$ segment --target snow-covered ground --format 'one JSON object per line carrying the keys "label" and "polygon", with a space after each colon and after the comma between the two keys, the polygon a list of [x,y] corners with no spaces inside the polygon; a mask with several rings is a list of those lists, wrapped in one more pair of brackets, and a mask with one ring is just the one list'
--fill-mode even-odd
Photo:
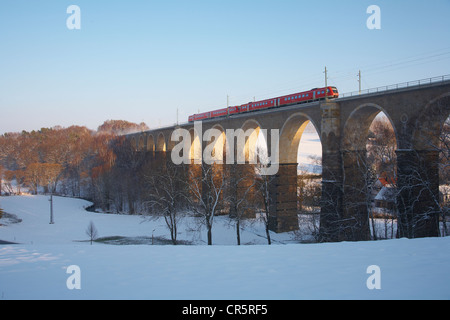
{"label": "snow-covered ground", "polygon": [[[229,226],[226,217],[218,217],[213,227],[213,246],[204,245],[205,232],[196,230],[196,225],[192,219],[185,219],[180,228],[179,238],[195,245],[113,245],[102,243],[89,244],[85,231],[90,221],[94,222],[100,237],[116,236],[157,238],[169,236],[162,220],[144,221],[140,216],[113,215],[88,212],[83,209],[90,204],[84,200],[54,197],[55,224],[49,224],[49,202],[46,196],[0,197],[0,206],[8,213],[16,215],[21,222],[5,219],[0,220],[0,240],[21,243],[16,245],[0,245],[0,299],[204,299],[208,300],[311,299],[450,299],[450,238],[406,239],[354,243],[302,244],[296,243],[294,233],[272,234],[275,245],[267,246],[262,227],[258,224],[248,225],[242,236],[242,242],[254,245],[235,246],[235,229]],[[79,275],[81,289],[69,289],[66,282],[75,274]],[[368,290],[367,279],[376,275],[382,289]],[[73,265],[79,266],[80,273],[68,274],[67,268]],[[373,265],[379,266],[380,273],[368,274],[367,268]]]}

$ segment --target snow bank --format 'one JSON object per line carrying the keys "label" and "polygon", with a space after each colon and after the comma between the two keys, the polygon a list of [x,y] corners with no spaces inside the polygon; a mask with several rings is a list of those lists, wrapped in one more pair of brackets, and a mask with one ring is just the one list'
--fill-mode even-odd
{"label": "snow bank", "polygon": [[[97,229],[100,237],[112,237],[116,236],[135,237],[157,237],[170,239],[169,232],[163,219],[151,219],[137,215],[128,215],[108,214],[89,212],[84,209],[92,204],[84,200],[62,197],[53,197],[54,220],[55,224],[50,224],[50,205],[47,196],[13,196],[1,198],[1,206],[5,212],[16,215],[23,222],[15,224],[11,224],[6,227],[0,227],[0,240],[15,242],[21,244],[72,244],[76,241],[89,240],[85,232],[91,220]],[[188,217],[182,220],[178,227],[178,239],[195,244],[207,244],[205,228],[198,225],[198,218]],[[236,244],[236,234],[234,226],[226,216],[217,216],[213,228],[213,244],[232,245]],[[265,231],[262,222],[256,222],[251,225],[247,225],[241,236],[241,244],[266,244]],[[295,240],[295,235],[291,233],[281,234],[272,233],[273,241],[278,244]]]}
{"label": "snow bank", "polygon": [[[86,239],[85,230],[90,220],[94,221],[101,236],[106,234],[139,235],[148,234],[160,221],[149,227],[137,217],[95,214],[82,210],[88,203],[76,199],[58,198],[55,202],[55,225],[49,225],[48,204],[45,197],[13,197],[1,199],[4,211],[17,214],[23,222],[0,227],[0,239],[21,242],[21,245],[0,245],[0,299],[194,299],[219,300],[224,299],[243,300],[290,299],[450,299],[450,238],[417,239],[413,240],[402,239],[372,242],[313,244],[262,245],[242,246],[229,245],[211,246],[200,245],[182,246],[162,246],[140,245],[114,246],[104,244],[72,241]],[[372,265],[380,266],[381,290],[369,290],[366,284],[368,277],[367,268]],[[81,289],[70,290],[67,286],[67,281],[71,274],[66,273],[67,266],[79,265]],[[232,236],[235,230],[227,230]]]}
{"label": "snow bank", "polygon": [[[118,246],[80,244],[31,246],[18,245],[0,246],[0,296],[5,299],[194,299],[236,299],[240,300],[279,299],[450,299],[449,272],[450,238],[410,240],[403,239],[378,242],[268,246]],[[365,284],[369,276],[366,272],[369,265],[379,265],[381,272],[381,290],[369,290]],[[66,272],[68,265],[76,265],[80,267],[81,290],[68,290],[66,283],[69,276]]]}

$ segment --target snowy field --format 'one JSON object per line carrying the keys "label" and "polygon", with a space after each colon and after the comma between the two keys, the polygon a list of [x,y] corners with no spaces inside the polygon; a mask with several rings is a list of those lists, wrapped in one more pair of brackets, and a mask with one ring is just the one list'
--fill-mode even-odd
{"label": "snowy field", "polygon": [[[112,215],[88,212],[83,209],[90,204],[84,200],[54,197],[54,224],[49,225],[49,202],[46,196],[0,197],[0,204],[4,211],[17,217],[0,220],[0,240],[19,243],[14,245],[0,244],[0,299],[158,299],[217,300],[342,299],[450,299],[450,237],[410,240],[404,239],[357,243],[299,244],[293,233],[273,234],[273,246],[267,246],[262,225],[250,224],[242,234],[242,242],[251,245],[235,246],[235,231],[226,217],[218,217],[213,226],[213,246],[205,245],[206,232],[199,230],[192,219],[183,219],[178,238],[192,245],[150,245],[152,233],[156,242],[169,236],[162,220],[146,221],[138,216]],[[101,237],[121,236],[130,239],[145,239],[144,244],[115,245],[95,242],[90,246],[85,231],[90,221],[94,223]],[[368,275],[367,268],[372,265],[379,266],[378,280],[382,288],[369,290],[367,286]],[[67,272],[68,266],[78,265],[80,289],[69,290],[66,282],[72,275]]]}

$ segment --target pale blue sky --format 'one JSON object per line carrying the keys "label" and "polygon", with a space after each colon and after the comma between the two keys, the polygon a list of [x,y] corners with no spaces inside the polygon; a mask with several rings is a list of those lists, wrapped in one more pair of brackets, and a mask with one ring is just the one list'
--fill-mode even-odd
{"label": "pale blue sky", "polygon": [[[414,1],[387,0],[379,1],[347,0],[343,1],[257,0],[122,1],[64,0],[43,1],[1,0],[0,5],[0,134],[8,131],[35,130],[42,127],[80,125],[95,129],[107,119],[120,119],[135,122],[145,121],[150,127],[174,124],[178,107],[180,121],[186,121],[189,114],[225,107],[228,93],[231,106],[257,99],[261,99],[309,89],[324,84],[323,68],[327,66],[329,73],[329,84],[335,85],[343,92],[358,91],[357,72],[362,69],[363,89],[446,74],[450,74],[450,0]],[[70,30],[66,27],[67,7],[73,3],[81,8],[81,30]],[[368,30],[366,8],[373,3],[381,7],[381,30]]]}

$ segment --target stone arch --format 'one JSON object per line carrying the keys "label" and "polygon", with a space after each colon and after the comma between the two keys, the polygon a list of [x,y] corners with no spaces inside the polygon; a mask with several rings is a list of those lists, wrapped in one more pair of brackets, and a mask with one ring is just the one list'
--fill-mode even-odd
{"label": "stone arch", "polygon": [[154,138],[152,134],[149,134],[147,138],[147,151],[151,152],[155,152],[155,142]]}
{"label": "stone arch", "polygon": [[[212,137],[206,137],[208,145],[205,147],[209,150],[211,150],[211,154],[207,156],[211,156],[211,161],[217,163],[225,163],[226,147],[226,141],[225,130],[221,124],[215,124],[211,129],[220,131],[219,135],[216,134],[219,132],[212,132]],[[205,132],[208,133],[208,131]]]}
{"label": "stone arch", "polygon": [[156,151],[161,152],[166,152],[167,150],[167,148],[165,138],[163,132],[159,133],[157,140],[156,149]]}
{"label": "stone arch", "polygon": [[145,142],[144,135],[140,135],[139,138],[139,140],[137,148],[138,151],[144,151],[145,149]]}
{"label": "stone arch", "polygon": [[397,144],[397,148],[399,142],[396,125],[389,113],[382,107],[373,103],[366,103],[355,108],[346,120],[343,131],[342,140],[342,150],[365,150],[371,124],[377,115],[381,112],[383,112],[389,120],[393,128]]}
{"label": "stone arch", "polygon": [[172,140],[172,134],[174,132],[170,132],[169,135],[166,147],[166,151],[171,152],[177,144],[179,142],[177,141]]}
{"label": "stone arch", "polygon": [[314,122],[309,116],[305,114],[300,112],[292,115],[285,121],[282,127],[280,135],[280,150],[279,148],[280,156],[280,163],[288,164],[292,164],[297,163],[297,159],[298,151],[299,146],[302,135],[307,125],[311,122],[314,126],[317,132],[319,132],[318,127]]}
{"label": "stone arch", "polygon": [[135,137],[133,136],[130,141],[131,147],[136,150],[137,148],[137,142]]}
{"label": "stone arch", "polygon": [[439,137],[443,129],[445,122],[450,115],[450,92],[438,97],[432,100],[425,106],[423,111],[416,121],[414,128],[412,146],[414,150],[430,150],[428,151],[436,150],[439,143]]}
{"label": "stone arch", "polygon": [[[399,145],[399,141],[395,123],[388,112],[384,108],[377,104],[373,103],[365,103],[355,108],[345,122],[342,133],[341,140],[341,151],[343,167],[343,217],[348,222],[345,226],[344,230],[345,238],[352,239],[367,240],[371,238],[370,231],[369,215],[371,208],[369,208],[373,179],[369,172],[371,172],[371,167],[367,160],[367,144],[369,140],[369,130],[375,118],[382,112],[386,115],[394,131],[395,143],[395,149],[397,150]],[[388,181],[395,179],[395,174],[396,168],[394,168],[393,176],[388,176]],[[379,176],[383,172],[378,172]]]}
{"label": "stone arch", "polygon": [[[245,121],[241,128],[234,134],[238,141],[234,145],[236,152],[236,161],[241,161],[245,159],[245,162],[256,163],[257,161],[257,145],[258,137],[260,132],[261,126],[258,121],[254,119],[250,119]],[[231,152],[230,147],[231,144],[227,142],[227,152]]]}
{"label": "stone arch", "polygon": [[399,213],[397,230],[400,237],[406,237],[413,238],[438,236],[440,232],[439,225],[439,217],[441,210],[439,205],[440,165],[440,156],[442,151],[439,140],[446,121],[450,114],[450,91],[430,101],[422,110],[415,121],[412,121],[412,139],[410,148],[398,151],[398,183],[399,193],[397,200]]}
{"label": "stone arch", "polygon": [[193,163],[197,164],[201,164],[202,158],[202,132],[197,132],[195,127],[191,127],[193,128],[189,129],[190,138],[191,146],[190,144],[189,158]]}

